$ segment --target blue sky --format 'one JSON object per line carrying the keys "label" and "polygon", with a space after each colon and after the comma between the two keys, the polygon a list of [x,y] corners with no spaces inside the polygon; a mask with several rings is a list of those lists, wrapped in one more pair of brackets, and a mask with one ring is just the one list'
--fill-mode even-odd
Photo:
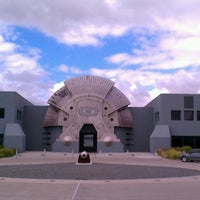
{"label": "blue sky", "polygon": [[70,78],[83,75],[93,75],[102,76],[115,81],[115,86],[121,90],[129,99],[132,106],[144,106],[151,100],[161,93],[200,93],[200,25],[200,0],[158,0],[87,0],[59,0],[55,1],[47,0],[34,0],[30,7],[30,0],[0,0],[0,82],[0,91],[16,91],[35,104],[44,105],[52,94],[63,85],[63,81]]}

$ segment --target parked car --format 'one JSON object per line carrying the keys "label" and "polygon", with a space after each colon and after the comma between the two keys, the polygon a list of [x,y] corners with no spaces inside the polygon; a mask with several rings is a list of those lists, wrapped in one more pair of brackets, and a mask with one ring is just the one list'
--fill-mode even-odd
{"label": "parked car", "polygon": [[199,161],[200,161],[200,149],[192,149],[189,153],[185,153],[185,152],[180,156],[180,160],[183,162]]}

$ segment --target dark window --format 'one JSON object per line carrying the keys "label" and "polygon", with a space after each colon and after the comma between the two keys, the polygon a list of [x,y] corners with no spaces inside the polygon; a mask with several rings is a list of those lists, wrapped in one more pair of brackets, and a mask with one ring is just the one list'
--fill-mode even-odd
{"label": "dark window", "polygon": [[195,148],[200,148],[200,137],[198,136],[196,136],[195,139]]}
{"label": "dark window", "polygon": [[0,145],[3,145],[3,136],[5,135],[1,134],[0,135]]}
{"label": "dark window", "polygon": [[0,118],[4,118],[5,116],[5,109],[4,108],[0,108]]}
{"label": "dark window", "polygon": [[183,145],[185,146],[189,146],[193,148],[195,148],[195,137],[191,136],[184,136],[183,139]]}
{"label": "dark window", "polygon": [[197,111],[197,120],[200,121],[200,111]]}
{"label": "dark window", "polygon": [[133,144],[126,144],[127,148],[129,146],[133,146]]}
{"label": "dark window", "polygon": [[21,121],[22,119],[22,111],[18,110],[17,111],[17,120]]}
{"label": "dark window", "polygon": [[49,135],[52,133],[47,131],[46,132],[42,132],[44,133],[42,134]]}
{"label": "dark window", "polygon": [[159,120],[159,112],[155,112],[155,122],[158,122]]}
{"label": "dark window", "polygon": [[181,120],[181,111],[179,110],[172,110],[171,113],[171,120]]}
{"label": "dark window", "polygon": [[182,147],[183,145],[183,137],[179,136],[172,136],[172,141],[171,139],[172,143],[171,146],[174,147]]}
{"label": "dark window", "polygon": [[185,111],[184,112],[184,120],[193,120],[194,118],[194,112],[189,110]]}
{"label": "dark window", "polygon": [[200,136],[172,136],[172,147],[176,147],[189,146],[193,148],[200,148]]}
{"label": "dark window", "polygon": [[132,141],[134,139],[130,138],[127,138],[124,140],[128,141]]}
{"label": "dark window", "polygon": [[43,145],[47,145],[48,146],[52,144],[50,143],[43,143]]}
{"label": "dark window", "polygon": [[184,108],[187,108],[185,109],[189,108],[190,109],[194,107],[193,103],[194,104],[193,96],[185,96],[184,99]]}

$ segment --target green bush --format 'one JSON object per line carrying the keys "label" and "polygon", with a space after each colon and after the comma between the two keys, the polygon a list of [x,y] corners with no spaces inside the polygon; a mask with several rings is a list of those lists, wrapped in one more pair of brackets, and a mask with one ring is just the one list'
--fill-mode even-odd
{"label": "green bush", "polygon": [[168,158],[171,159],[179,159],[179,158],[182,153],[182,151],[171,148],[168,150]]}
{"label": "green bush", "polygon": [[4,158],[6,156],[2,153],[0,153],[0,158]]}
{"label": "green bush", "polygon": [[189,146],[184,146],[182,147],[171,147],[170,149],[166,149],[158,148],[157,150],[157,154],[162,157],[164,158],[175,159],[179,159],[179,158],[183,151],[188,152],[190,152],[192,148]]}
{"label": "green bush", "polygon": [[0,149],[0,158],[6,157],[10,157],[15,155],[16,149],[9,149],[4,147]]}
{"label": "green bush", "polygon": [[181,148],[183,152],[184,150],[187,154],[188,153],[193,149],[189,146],[184,146]]}

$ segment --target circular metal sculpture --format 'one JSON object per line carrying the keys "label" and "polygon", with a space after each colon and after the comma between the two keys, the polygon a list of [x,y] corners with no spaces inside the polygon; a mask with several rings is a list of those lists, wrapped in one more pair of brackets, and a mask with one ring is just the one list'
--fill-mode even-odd
{"label": "circular metal sculpture", "polygon": [[64,86],[52,95],[48,101],[49,105],[50,105],[47,111],[44,122],[45,127],[50,127],[57,126],[62,127],[62,132],[59,136],[58,140],[63,141],[65,145],[70,145],[74,141],[79,141],[80,137],[80,131],[85,124],[93,125],[97,133],[97,140],[102,142],[109,147],[115,141],[119,141],[116,136],[114,130],[115,127],[132,127],[132,118],[128,106],[130,103],[126,96],[114,86],[114,82],[108,79],[96,76],[82,76],[75,78],[71,79],[64,82]]}
{"label": "circular metal sculpture", "polygon": [[72,137],[70,136],[65,136],[63,139],[63,141],[66,146],[70,146],[72,143]]}
{"label": "circular metal sculpture", "polygon": [[110,146],[113,144],[113,138],[109,136],[106,136],[103,141],[105,146],[109,147]]}

